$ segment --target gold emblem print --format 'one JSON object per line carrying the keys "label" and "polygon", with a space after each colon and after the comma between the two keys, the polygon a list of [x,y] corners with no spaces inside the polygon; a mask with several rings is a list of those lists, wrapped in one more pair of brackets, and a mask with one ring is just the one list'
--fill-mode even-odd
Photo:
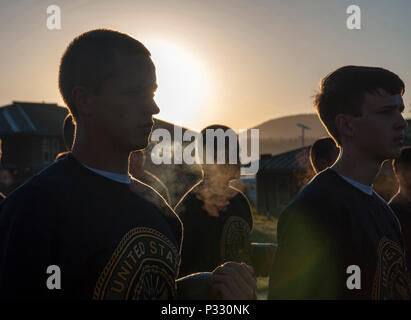
{"label": "gold emblem print", "polygon": [[410,281],[405,263],[403,252],[395,242],[384,237],[380,241],[378,251],[378,261],[377,268],[373,284],[372,299],[384,300],[401,299],[410,299],[411,295]]}
{"label": "gold emblem print", "polygon": [[233,216],[228,218],[224,225],[221,241],[221,257],[223,261],[247,262],[250,254],[249,251],[249,240],[250,226],[242,217]]}
{"label": "gold emblem print", "polygon": [[124,236],[98,279],[93,295],[93,299],[98,300],[145,300],[172,299],[176,294],[175,281],[179,258],[177,249],[169,239],[159,232],[150,228],[136,228],[131,230]]}

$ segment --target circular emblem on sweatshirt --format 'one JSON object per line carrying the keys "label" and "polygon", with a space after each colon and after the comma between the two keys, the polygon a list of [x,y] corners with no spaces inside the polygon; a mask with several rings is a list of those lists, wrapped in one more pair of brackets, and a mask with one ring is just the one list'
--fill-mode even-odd
{"label": "circular emblem on sweatshirt", "polygon": [[226,221],[224,225],[222,234],[221,243],[221,257],[223,262],[228,261],[247,262],[249,258],[249,234],[251,230],[250,226],[243,218],[236,216],[230,216]]}
{"label": "circular emblem on sweatshirt", "polygon": [[134,228],[127,233],[122,239],[116,249],[97,281],[93,295],[93,299],[100,300],[146,300],[171,299],[175,297],[176,291],[175,281],[177,273],[179,257],[177,249],[171,241],[165,236],[156,230],[149,228]]}
{"label": "circular emblem on sweatshirt", "polygon": [[402,299],[409,300],[411,297],[411,285],[407,269],[404,261],[404,255],[397,243],[384,237],[380,241],[378,251],[378,261],[377,268],[373,284],[372,297],[374,299],[383,300]]}

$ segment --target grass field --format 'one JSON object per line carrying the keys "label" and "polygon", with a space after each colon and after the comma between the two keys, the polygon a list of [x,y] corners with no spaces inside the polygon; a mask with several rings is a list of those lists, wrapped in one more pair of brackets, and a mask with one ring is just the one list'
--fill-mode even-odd
{"label": "grass field", "polygon": [[253,214],[253,229],[251,235],[251,242],[276,242],[277,220],[276,218],[263,216],[264,215]]}
{"label": "grass field", "polygon": [[[273,217],[267,217],[262,215],[258,215],[254,207],[253,209],[253,229],[251,235],[251,242],[271,242],[275,243],[276,241],[277,223],[277,219]],[[257,277],[257,293],[258,299],[265,299],[267,294],[269,277]]]}

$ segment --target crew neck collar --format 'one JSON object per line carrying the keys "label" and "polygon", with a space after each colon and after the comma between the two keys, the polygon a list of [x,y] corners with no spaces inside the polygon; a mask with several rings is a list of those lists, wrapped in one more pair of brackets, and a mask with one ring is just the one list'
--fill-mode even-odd
{"label": "crew neck collar", "polygon": [[334,172],[340,177],[347,182],[362,192],[370,196],[373,194],[373,189],[371,184],[371,186],[365,185],[359,182],[349,178],[339,173],[335,170],[331,168],[328,169]]}
{"label": "crew neck collar", "polygon": [[78,161],[80,164],[89,170],[92,171],[97,174],[107,178],[116,182],[122,183],[125,184],[129,184],[131,183],[131,179],[129,175],[115,173],[107,171],[97,169],[90,167],[79,161]]}

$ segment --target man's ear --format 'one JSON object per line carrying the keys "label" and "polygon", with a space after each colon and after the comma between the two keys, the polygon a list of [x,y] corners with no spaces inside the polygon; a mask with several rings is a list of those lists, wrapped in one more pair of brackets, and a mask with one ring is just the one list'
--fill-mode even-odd
{"label": "man's ear", "polygon": [[335,119],[336,127],[341,137],[346,136],[353,137],[354,135],[354,128],[352,122],[352,117],[348,115],[344,114],[338,114]]}
{"label": "man's ear", "polygon": [[89,115],[92,113],[93,105],[93,96],[88,89],[83,86],[75,86],[72,90],[71,97],[72,95],[72,100],[75,106],[77,113],[83,115]]}

